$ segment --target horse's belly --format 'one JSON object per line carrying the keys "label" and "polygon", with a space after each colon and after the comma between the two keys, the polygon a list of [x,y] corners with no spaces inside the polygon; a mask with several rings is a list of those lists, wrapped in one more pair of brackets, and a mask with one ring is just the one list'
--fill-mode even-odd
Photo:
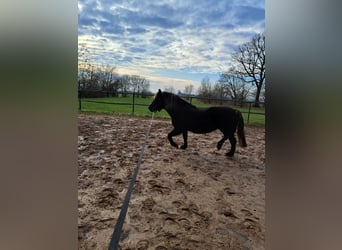
{"label": "horse's belly", "polygon": [[213,131],[217,129],[217,127],[209,126],[196,126],[198,127],[193,127],[188,130],[194,133],[200,133],[198,134],[208,133]]}
{"label": "horse's belly", "polygon": [[217,129],[217,125],[213,122],[213,120],[206,116],[200,115],[202,116],[195,117],[190,117],[193,119],[184,119],[184,127],[186,127],[186,129],[194,133],[199,133],[203,134],[204,133],[208,133],[213,131]]}
{"label": "horse's belly", "polygon": [[198,129],[196,130],[189,130],[194,133],[201,134],[208,133],[213,131],[216,129],[209,129],[211,130],[205,129],[201,129],[203,130]]}

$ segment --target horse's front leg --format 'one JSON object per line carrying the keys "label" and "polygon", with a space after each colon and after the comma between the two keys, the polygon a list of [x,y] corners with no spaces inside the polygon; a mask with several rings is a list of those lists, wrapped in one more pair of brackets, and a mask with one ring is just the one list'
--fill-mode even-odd
{"label": "horse's front leg", "polygon": [[168,139],[171,145],[177,148],[178,148],[178,145],[174,142],[172,138],[174,136],[176,136],[182,133],[180,132],[182,131],[175,129],[168,134]]}
{"label": "horse's front leg", "polygon": [[186,149],[187,147],[187,142],[188,132],[187,131],[183,131],[183,135],[184,143],[180,148],[182,149]]}

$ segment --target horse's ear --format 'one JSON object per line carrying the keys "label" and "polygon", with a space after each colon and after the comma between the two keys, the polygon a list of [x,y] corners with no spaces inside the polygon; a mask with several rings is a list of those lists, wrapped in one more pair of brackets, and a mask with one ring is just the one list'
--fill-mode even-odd
{"label": "horse's ear", "polygon": [[161,93],[161,90],[159,88],[158,93]]}

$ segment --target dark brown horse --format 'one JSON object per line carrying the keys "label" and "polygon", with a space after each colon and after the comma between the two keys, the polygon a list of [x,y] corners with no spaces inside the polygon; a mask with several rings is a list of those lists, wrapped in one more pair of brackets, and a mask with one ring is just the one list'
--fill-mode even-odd
{"label": "dark brown horse", "polygon": [[156,95],[155,98],[148,108],[151,112],[160,111],[161,109],[165,109],[171,117],[174,128],[168,135],[168,139],[171,145],[178,148],[178,145],[173,141],[172,137],[183,133],[184,144],[179,148],[186,149],[187,147],[187,139],[188,131],[195,133],[208,133],[218,129],[223,133],[223,137],[217,144],[217,149],[220,150],[224,142],[229,139],[231,146],[231,150],[225,154],[228,156],[234,156],[236,145],[236,139],[234,135],[236,130],[238,135],[240,146],[245,147],[247,146],[244,131],[244,122],[240,111],[227,107],[220,107],[198,108],[190,104],[179,97],[177,95],[159,90]]}

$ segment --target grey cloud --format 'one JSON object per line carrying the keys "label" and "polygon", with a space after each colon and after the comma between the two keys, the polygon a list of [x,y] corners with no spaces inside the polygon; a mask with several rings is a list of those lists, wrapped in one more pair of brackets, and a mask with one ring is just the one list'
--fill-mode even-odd
{"label": "grey cloud", "polygon": [[134,53],[143,53],[147,50],[145,48],[137,47],[133,47],[129,48],[130,51]]}
{"label": "grey cloud", "polygon": [[240,6],[235,9],[235,17],[238,19],[237,24],[242,25],[249,25],[254,24],[257,22],[263,21],[265,18],[265,11],[264,9],[256,8],[249,6]]}
{"label": "grey cloud", "polygon": [[148,32],[148,30],[144,28],[138,27],[134,27],[136,28],[127,28],[127,31],[133,34],[140,34]]}
{"label": "grey cloud", "polygon": [[154,45],[155,44],[159,46],[164,46],[170,43],[170,41],[162,39],[160,39],[156,38],[158,39],[154,39],[151,41]]}

